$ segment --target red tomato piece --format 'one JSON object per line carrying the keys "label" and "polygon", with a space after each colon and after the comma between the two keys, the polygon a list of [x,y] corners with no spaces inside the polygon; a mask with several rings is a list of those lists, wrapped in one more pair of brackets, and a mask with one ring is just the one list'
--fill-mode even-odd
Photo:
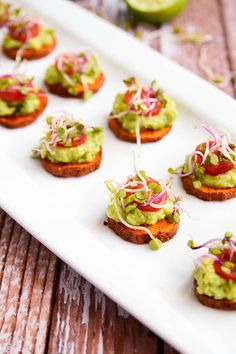
{"label": "red tomato piece", "polygon": [[16,25],[14,23],[10,23],[8,27],[8,29],[10,37],[14,39],[24,43],[25,41],[30,39],[31,38],[37,37],[40,31],[40,25],[37,23],[28,21],[26,22],[22,22],[22,24]]}
{"label": "red tomato piece", "polygon": [[[221,152],[216,150],[215,152],[213,153],[217,155],[219,159],[219,163],[217,165],[209,164],[202,164],[201,166],[205,169],[205,173],[212,176],[217,176],[219,175],[227,172],[234,168],[234,164],[231,161],[227,160],[220,160],[222,156]],[[201,143],[203,144],[198,145],[196,149],[196,151],[200,151],[201,149],[201,147],[206,147],[206,143]],[[202,161],[202,157],[198,155],[196,160],[200,165]],[[210,149],[212,147],[214,143],[211,141],[210,140],[209,144]]]}
{"label": "red tomato piece", "polygon": [[[224,249],[220,255],[219,257],[219,261],[217,261],[217,260],[213,263],[216,274],[217,274],[221,277],[227,280],[231,280],[236,281],[236,254],[235,252],[231,258],[231,250],[229,249]],[[221,269],[222,265],[222,262],[227,262],[225,261],[229,261],[235,264],[234,265],[230,270],[230,273],[226,273]]]}
{"label": "red tomato piece", "polygon": [[76,137],[77,138],[72,139],[72,145],[70,146],[66,146],[62,143],[57,143],[58,148],[59,147],[66,148],[76,147],[85,143],[87,139],[87,136],[85,134],[81,134]]}
{"label": "red tomato piece", "polygon": [[5,90],[1,90],[0,93],[0,98],[6,101],[22,102],[25,98],[25,95],[21,93],[21,92],[17,90],[12,91],[8,91],[7,89]]}
{"label": "red tomato piece", "polygon": [[[143,114],[145,116],[153,116],[158,115],[161,109],[161,102],[159,99],[155,104],[151,111]],[[130,102],[134,96],[136,94],[128,90],[124,95],[124,100],[127,105],[129,105],[132,110],[135,111],[134,105],[131,103]],[[147,90],[143,89],[142,88],[141,94],[141,98],[144,99],[146,98]],[[153,92],[152,90],[149,96],[149,97],[154,98],[155,96],[154,90]]]}
{"label": "red tomato piece", "polygon": [[[165,193],[161,196],[157,198],[153,201],[153,204],[164,204],[166,201],[168,197],[167,191],[166,193]],[[152,212],[156,212],[160,210],[160,208],[155,208],[149,205],[145,206],[138,206],[138,208],[142,211]],[[154,183],[158,185],[158,186],[160,185],[159,182],[151,178],[149,178],[147,182],[148,186],[150,183]],[[149,200],[151,197],[150,195]]]}

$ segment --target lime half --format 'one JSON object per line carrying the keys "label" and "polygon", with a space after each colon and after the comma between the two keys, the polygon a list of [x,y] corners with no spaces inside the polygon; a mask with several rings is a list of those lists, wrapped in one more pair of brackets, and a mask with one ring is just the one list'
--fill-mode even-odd
{"label": "lime half", "polygon": [[177,16],[186,5],[188,0],[126,0],[128,7],[135,17],[140,20],[152,23],[159,23],[166,22]]}

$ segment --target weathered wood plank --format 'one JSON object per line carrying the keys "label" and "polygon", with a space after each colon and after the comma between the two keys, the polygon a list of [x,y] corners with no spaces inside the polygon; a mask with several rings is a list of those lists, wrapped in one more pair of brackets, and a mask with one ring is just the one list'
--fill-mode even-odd
{"label": "weathered wood plank", "polygon": [[0,348],[1,353],[37,353],[41,354],[45,352],[47,334],[50,324],[52,308],[52,299],[54,292],[55,277],[57,273],[57,261],[56,257],[37,241],[33,239],[30,235],[0,209],[0,279],[1,283],[0,288]]}
{"label": "weathered wood plank", "polygon": [[91,285],[63,262],[61,270],[56,299],[56,305],[54,309],[49,346],[49,353],[56,353],[60,354],[69,353],[78,353],[95,354],[110,353],[108,354],[135,353],[141,354],[148,353],[157,353],[158,349],[158,341],[154,335],[131,316],[112,301]]}
{"label": "weathered wood plank", "polygon": [[[25,264],[27,256],[30,237],[28,234],[17,225],[14,229],[12,237],[12,241],[16,236],[17,242],[17,249],[14,257],[10,282],[8,285],[9,289],[7,296],[7,302],[4,315],[2,319],[4,320],[0,333],[0,347],[3,352],[8,352],[10,348],[13,334],[15,328],[16,320],[16,315],[18,308],[20,295],[24,273]],[[4,272],[4,276],[7,272],[7,269],[9,269],[9,265],[6,261],[6,267]],[[10,250],[13,250],[13,246],[10,246],[8,254],[10,254]],[[3,293],[1,287],[1,295]]]}
{"label": "weathered wood plank", "polygon": [[38,254],[40,245],[39,242],[32,238],[31,237],[30,243],[24,277],[18,311],[16,320],[16,324],[12,342],[12,353],[17,353],[21,352],[24,340],[25,332],[28,316],[29,307],[33,288],[34,278],[35,271],[38,259]]}
{"label": "weathered wood plank", "polygon": [[[40,245],[39,256],[37,263],[36,270],[34,276],[34,281],[29,310],[27,322],[25,332],[25,336],[23,346],[23,352],[30,353],[36,352],[39,353],[43,353],[45,348],[46,343],[41,340],[46,337],[48,326],[48,322],[50,319],[50,311],[46,313],[45,312],[46,309],[50,310],[50,306],[51,300],[51,293],[54,289],[54,277],[53,275],[48,274],[49,268],[55,272],[55,257],[44,246]],[[40,323],[40,319],[44,321],[44,325]],[[38,343],[37,352],[36,349],[36,341]],[[50,283],[51,275],[52,276],[52,280]],[[51,261],[53,263],[50,265]]]}

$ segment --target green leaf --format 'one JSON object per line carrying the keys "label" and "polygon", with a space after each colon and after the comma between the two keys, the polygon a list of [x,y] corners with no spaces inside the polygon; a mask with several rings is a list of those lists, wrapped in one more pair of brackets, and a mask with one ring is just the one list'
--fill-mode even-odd
{"label": "green leaf", "polygon": [[135,77],[130,77],[124,80],[123,81],[127,87],[129,87],[137,84],[137,81]]}
{"label": "green leaf", "polygon": [[179,223],[180,221],[180,214],[177,212],[175,212],[174,215],[174,219],[175,223]]}
{"label": "green leaf", "polygon": [[209,252],[214,255],[217,256],[218,256],[222,253],[222,249],[218,248],[209,248]]}
{"label": "green leaf", "polygon": [[132,205],[128,205],[126,208],[126,212],[129,213],[135,209],[136,209],[137,205],[138,204],[130,204]]}
{"label": "green leaf", "polygon": [[195,189],[200,189],[202,185],[200,181],[198,180],[196,180],[192,182],[193,185]]}
{"label": "green leaf", "polygon": [[162,246],[162,242],[158,239],[153,239],[151,240],[150,240],[149,244],[149,248],[154,251],[160,249]]}
{"label": "green leaf", "polygon": [[134,194],[131,195],[126,198],[125,197],[124,204],[127,205],[133,202],[135,197],[134,198]]}
{"label": "green leaf", "polygon": [[195,247],[195,244],[193,240],[189,240],[187,244],[188,247],[192,249],[196,248]]}
{"label": "green leaf", "polygon": [[144,202],[146,199],[147,195],[145,191],[139,191],[135,193],[134,196],[134,200],[138,202]]}
{"label": "green leaf", "polygon": [[126,194],[125,190],[124,189],[120,189],[118,193],[118,195],[120,198],[124,198]]}
{"label": "green leaf", "polygon": [[20,93],[24,95],[28,94],[27,93],[27,88],[25,86],[21,86],[19,89]]}
{"label": "green leaf", "polygon": [[65,134],[65,128],[61,127],[59,127],[56,129],[56,133],[58,137],[58,138],[63,139],[63,138]]}
{"label": "green leaf", "polygon": [[172,214],[170,214],[167,219],[170,224],[173,224],[175,222],[174,215]]}
{"label": "green leaf", "polygon": [[[144,170],[140,170],[139,173],[146,181],[148,178],[148,176],[147,176],[145,171]],[[136,174],[135,176],[135,180],[136,180],[140,181],[140,177]]]}
{"label": "green leaf", "polygon": [[148,184],[148,187],[152,190],[154,194],[159,194],[161,191],[162,190],[160,185],[155,184],[157,183],[151,182],[152,183]]}
{"label": "green leaf", "polygon": [[224,238],[229,239],[233,237],[233,233],[231,232],[226,232],[224,236]]}
{"label": "green leaf", "polygon": [[168,172],[171,174],[175,174],[176,172],[176,170],[172,168],[168,168]]}
{"label": "green leaf", "polygon": [[106,186],[110,191],[111,192],[114,194],[118,193],[117,192],[111,181],[107,180],[104,182]]}
{"label": "green leaf", "polygon": [[47,124],[50,125],[52,124],[52,120],[55,118],[52,116],[48,116],[46,119]]}
{"label": "green leaf", "polygon": [[213,165],[218,165],[219,163],[219,159],[217,155],[215,154],[211,154],[209,155],[210,157],[210,164]]}
{"label": "green leaf", "polygon": [[72,139],[77,137],[78,135],[78,131],[77,130],[73,130],[69,132],[69,137],[72,138]]}

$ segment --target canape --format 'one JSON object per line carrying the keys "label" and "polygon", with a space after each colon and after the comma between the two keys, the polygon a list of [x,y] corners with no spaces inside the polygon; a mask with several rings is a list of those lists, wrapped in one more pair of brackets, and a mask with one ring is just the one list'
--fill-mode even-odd
{"label": "canape", "polygon": [[47,97],[45,93],[33,84],[32,79],[26,77],[26,76],[18,74],[14,74],[12,75],[4,75],[0,76],[0,125],[3,125],[9,128],[16,128],[25,126],[30,124],[34,122],[44,110],[47,104]]}
{"label": "canape", "polygon": [[195,269],[193,273],[194,281],[195,294],[197,298],[203,305],[218,309],[227,310],[236,310],[236,240],[231,232],[227,232],[223,239],[219,238],[214,238],[198,246],[197,247],[191,239],[188,244],[192,249],[196,250],[204,247],[208,249],[208,253],[203,255],[197,260]]}
{"label": "canape", "polygon": [[177,115],[175,102],[166,96],[162,90],[158,88],[156,82],[154,81],[148,86],[141,84],[133,77],[123,80],[127,88],[124,93],[118,93],[115,98],[112,110],[108,120],[108,125],[117,138],[131,142],[140,142],[142,143],[155,142],[163,138],[171,129]]}
{"label": "canape", "polygon": [[230,136],[227,132],[219,130],[217,131],[210,128],[204,125],[200,125],[210,134],[210,138],[206,141],[199,144],[193,152],[187,156],[184,164],[175,170],[169,168],[169,172],[179,175],[182,180],[183,186],[187,193],[206,201],[223,201],[232,198],[236,196],[236,146],[232,141]]}
{"label": "canape", "polygon": [[8,20],[10,15],[10,11],[11,5],[9,3],[5,2],[4,2],[0,0],[0,27],[2,27]]}
{"label": "canape", "polygon": [[102,129],[98,127],[93,127],[85,126],[80,122],[74,120],[72,115],[66,112],[61,112],[48,117],[46,121],[47,123],[47,130],[46,134],[40,141],[39,147],[33,149],[33,156],[38,157],[39,158],[44,169],[51,174],[58,177],[76,177],[88,174],[98,169],[101,163],[102,157],[102,145],[104,137]]}
{"label": "canape", "polygon": [[51,28],[46,27],[37,19],[33,17],[27,15],[19,16],[21,15],[15,17],[6,23],[7,32],[3,39],[3,43],[2,45],[3,51],[9,58],[14,59],[24,59],[31,60],[38,59],[44,57],[50,53],[54,49],[56,42],[54,32]]}
{"label": "canape", "polygon": [[106,213],[108,226],[119,236],[125,240],[138,244],[149,243],[151,249],[157,249],[161,246],[162,242],[166,242],[175,236],[179,227],[180,214],[179,211],[179,204],[180,198],[176,198],[171,189],[170,185],[147,176],[145,172],[137,170],[135,175],[130,175],[122,184],[111,181],[105,181],[106,185],[111,193],[110,201]]}
{"label": "canape", "polygon": [[99,90],[103,84],[104,80],[104,75],[101,70],[99,62],[95,54],[88,50],[77,52],[78,53],[63,53],[56,58],[54,63],[46,69],[45,79],[45,83],[51,93],[64,97],[71,97],[87,99]]}

